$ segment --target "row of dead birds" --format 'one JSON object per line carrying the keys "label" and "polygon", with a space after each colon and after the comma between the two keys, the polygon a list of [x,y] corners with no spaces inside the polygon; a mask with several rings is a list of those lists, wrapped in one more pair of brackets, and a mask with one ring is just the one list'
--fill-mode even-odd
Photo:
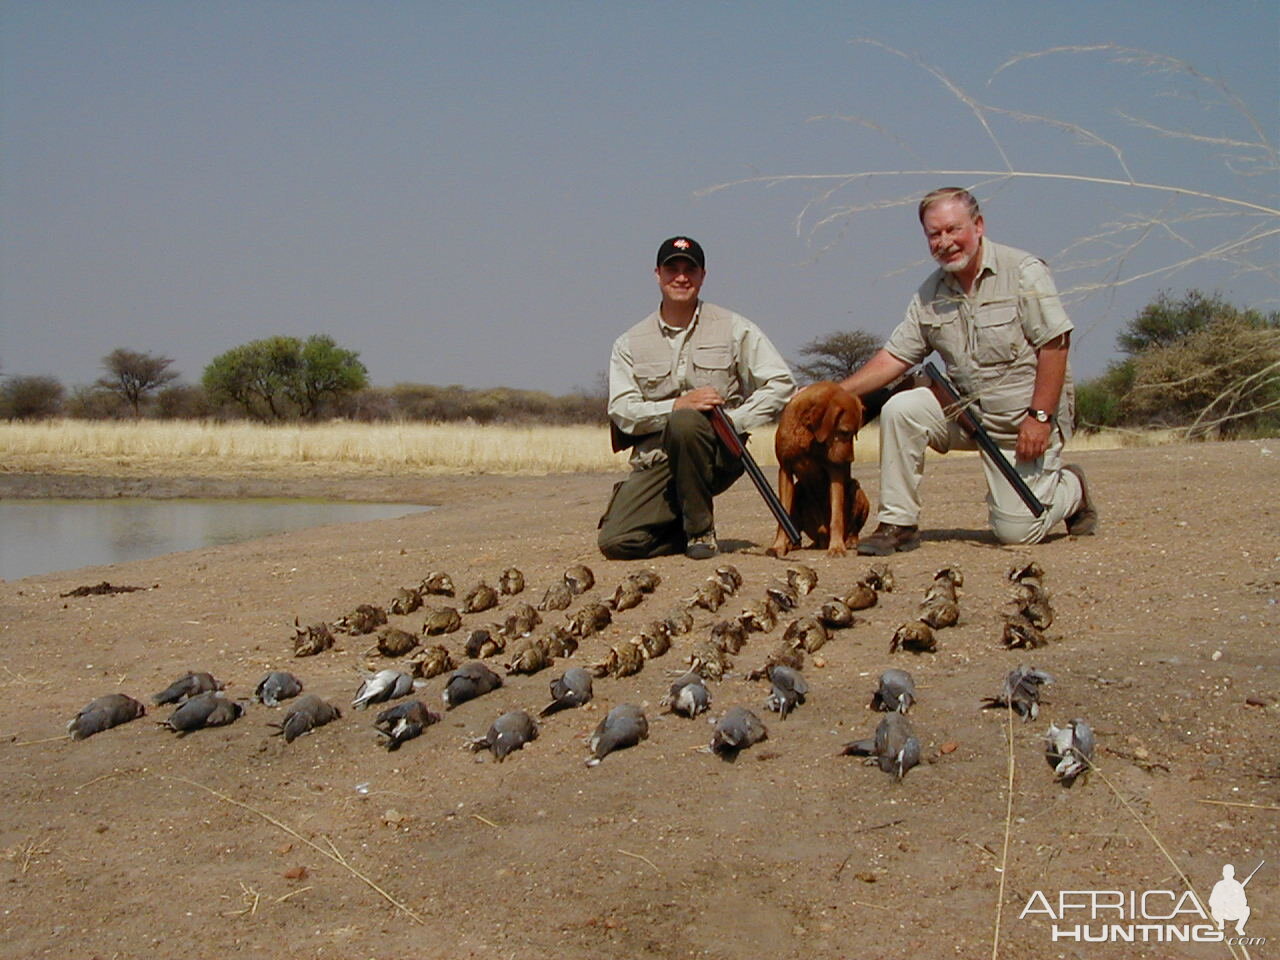
{"label": "row of dead birds", "polygon": [[[661,703],[675,713],[693,718],[709,709],[711,698],[704,679],[723,677],[726,653],[738,651],[750,628],[773,629],[779,609],[794,609],[799,597],[816,588],[817,573],[799,565],[788,568],[786,579],[769,586],[763,602],[747,606],[740,618],[715,623],[705,646],[697,646],[687,660],[693,669],[676,679]],[[779,647],[749,679],[768,678],[772,688],[764,705],[782,718],[805,701],[809,688],[801,672],[804,651],[813,652],[827,641],[826,628],[852,625],[852,610],[874,606],[877,590],[893,590],[893,575],[886,565],[876,565],[846,597],[825,602],[817,618],[792,620]],[[741,575],[726,563],[687,601],[682,615],[652,622],[637,638],[612,648],[606,658],[590,668],[573,667],[551,682],[552,701],[540,716],[580,706],[592,700],[592,677],[634,674],[644,659],[667,651],[671,634],[692,628],[691,606],[715,610],[742,585]],[[862,756],[900,778],[920,761],[920,744],[905,716],[916,699],[914,681],[905,670],[884,671],[870,706],[887,713],[871,738],[847,744],[841,753]],[[155,704],[179,703],[163,725],[181,735],[203,727],[229,724],[244,714],[244,705],[221,697],[223,686],[207,673],[188,673],[152,698]],[[272,706],[296,696],[278,727],[286,742],[341,717],[341,710],[313,695],[300,696],[303,683],[290,673],[273,670],[256,686],[253,700]],[[1047,754],[1058,778],[1070,784],[1089,764],[1094,735],[1084,720],[1076,719],[1064,728],[1049,726]],[[648,724],[641,708],[627,703],[611,710],[591,736],[591,764],[648,736]],[[1053,617],[1039,564],[1031,563],[1008,571],[1016,592],[1006,619],[1047,626]],[[121,693],[95,699],[67,725],[74,738],[79,739],[145,714],[144,705]],[[1006,676],[1000,695],[985,699],[984,706],[1012,709],[1026,720],[1038,717],[1040,687],[1053,681],[1048,673],[1021,666]],[[386,748],[394,750],[441,718],[416,699],[379,712],[374,725]],[[709,750],[729,757],[769,735],[759,717],[745,707],[734,707],[717,721]],[[473,750],[489,749],[500,760],[537,737],[537,724],[526,712],[517,710],[500,715],[486,735],[469,742]],[[964,581],[957,568],[939,570],[922,606],[924,626],[940,629],[958,620],[958,589]],[[472,662],[453,670],[442,695],[446,710],[503,686],[501,677],[481,662]],[[366,677],[351,704],[357,709],[405,697],[426,683],[424,677],[383,669]],[[635,606],[661,582],[656,573],[641,570],[626,577],[601,615],[582,617],[578,629],[587,635],[609,622],[608,610]],[[595,585],[588,568],[570,569],[579,584]],[[508,672],[533,672],[508,663]]]}

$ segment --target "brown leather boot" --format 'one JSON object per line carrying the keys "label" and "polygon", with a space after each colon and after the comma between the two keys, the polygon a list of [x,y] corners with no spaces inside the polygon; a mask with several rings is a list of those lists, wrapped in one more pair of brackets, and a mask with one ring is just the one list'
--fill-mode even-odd
{"label": "brown leather boot", "polygon": [[1086,536],[1093,535],[1096,531],[1098,520],[1098,513],[1090,494],[1088,485],[1082,467],[1076,464],[1066,464],[1063,469],[1072,473],[1078,478],[1081,489],[1081,499],[1077,511],[1065,518],[1068,534],[1074,536]]}
{"label": "brown leather boot", "polygon": [[877,556],[886,556],[899,552],[914,550],[920,545],[919,530],[917,525],[899,525],[881,522],[870,536],[859,539],[857,550],[858,555]]}

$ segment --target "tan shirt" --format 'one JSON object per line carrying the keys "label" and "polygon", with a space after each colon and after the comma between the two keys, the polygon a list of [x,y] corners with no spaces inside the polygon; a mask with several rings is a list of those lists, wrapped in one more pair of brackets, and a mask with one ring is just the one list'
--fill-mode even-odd
{"label": "tan shirt", "polygon": [[[608,411],[610,418],[625,433],[639,435],[658,433],[664,428],[678,396],[696,387],[715,383],[715,371],[700,369],[694,358],[693,340],[704,310],[716,311],[728,336],[720,351],[729,364],[734,396],[726,396],[729,417],[738,433],[747,433],[776,421],[797,386],[786,361],[759,328],[745,316],[700,301],[693,321],[685,328],[672,327],[662,322],[658,310],[614,341],[609,368],[610,393]],[[637,359],[632,348],[632,335],[657,329],[670,354],[661,377],[643,378],[637,375]],[[651,460],[649,444],[639,445],[632,462]]]}
{"label": "tan shirt", "polygon": [[[966,296],[951,275],[940,269],[931,274],[913,296],[904,319],[885,344],[886,351],[908,364],[919,364],[935,349],[946,363],[947,372],[961,393],[977,400],[984,426],[995,436],[1006,438],[1017,435],[1018,425],[1031,401],[1035,382],[1038,348],[1073,329],[1045,262],[1028,253],[984,238],[981,245],[982,264],[972,293]],[[1074,392],[1069,368],[1056,413],[1065,435],[1069,435],[1074,414]]]}

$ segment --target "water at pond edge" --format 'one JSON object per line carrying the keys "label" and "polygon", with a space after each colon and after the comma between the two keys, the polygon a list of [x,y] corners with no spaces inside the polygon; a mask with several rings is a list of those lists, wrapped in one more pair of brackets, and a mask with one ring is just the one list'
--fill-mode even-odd
{"label": "water at pond edge", "polygon": [[9,580],[57,571],[137,560],[169,553],[240,542],[283,532],[321,525],[388,519],[431,509],[425,505],[265,499],[230,500],[122,499],[28,499],[0,501],[0,579]]}

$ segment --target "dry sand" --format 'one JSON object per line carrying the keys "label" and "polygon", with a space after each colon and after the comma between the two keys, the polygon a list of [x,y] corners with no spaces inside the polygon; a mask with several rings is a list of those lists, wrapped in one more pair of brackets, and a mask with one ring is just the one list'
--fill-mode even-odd
{"label": "dry sand", "polygon": [[[368,638],[340,638],[339,648],[309,659],[292,658],[292,621],[331,620],[442,568],[464,589],[513,565],[523,569],[534,602],[570,563],[589,563],[599,583],[586,598],[607,596],[629,570],[651,565],[664,580],[652,596],[585,643],[571,663],[590,663],[690,594],[715,565],[668,557],[647,564],[605,563],[594,550],[594,525],[614,476],[269,481],[271,492],[440,503],[440,509],[396,520],[318,528],[220,548],[0,583],[0,754],[4,760],[0,869],[5,957],[790,958],[992,956],[1000,903],[998,957],[1224,957],[1226,945],[1053,943],[1045,916],[1018,917],[1035,891],[1181,889],[1180,868],[1205,898],[1227,862],[1241,875],[1268,860],[1249,887],[1254,958],[1280,950],[1280,771],[1276,716],[1280,706],[1280,443],[1265,441],[1081,454],[1103,513],[1099,536],[1001,548],[986,532],[980,472],[972,458],[930,464],[923,548],[892,560],[898,586],[806,667],[813,694],[787,721],[763,710],[766,686],[742,679],[782,634],[753,635],[728,679],[713,685],[713,716],[738,703],[762,713],[770,738],[729,764],[703,752],[710,726],[661,714],[658,701],[689,649],[717,617],[698,610],[698,627],[633,678],[597,680],[594,704],[547,719],[537,740],[501,764],[461,748],[505,709],[540,709],[562,664],[459,707],[395,754],[377,748],[369,714],[348,709]],[[78,743],[62,738],[67,720],[94,696],[120,691],[145,700],[187,669],[210,670],[241,698],[272,668],[294,669],[312,691],[343,705],[343,719],[288,745],[268,734],[281,713],[254,704],[237,724],[178,738],[156,725],[170,708]],[[843,743],[869,734],[879,718],[866,708],[876,675],[890,665],[911,669],[921,693],[912,717],[927,761],[900,782],[839,752]],[[774,531],[746,480],[719,501],[718,526],[746,583],[720,615],[733,615],[788,566],[762,554]],[[1044,566],[1058,616],[1041,651],[1006,651],[998,642],[1007,568],[1032,556]],[[913,616],[935,569],[957,564],[965,574],[961,624],[941,632],[936,655],[888,654],[893,627]],[[261,494],[259,481],[21,477],[0,478],[0,493]],[[1042,753],[1046,726],[1083,716],[1098,731],[1097,772],[1070,790],[1056,784]],[[1020,661],[1054,673],[1040,720],[1025,724],[977,706]],[[587,768],[585,738],[612,704],[644,703],[652,726],[648,741]],[[801,613],[860,578],[870,561],[800,552],[821,578]],[[114,596],[61,597],[100,580],[152,589]],[[474,613],[445,642],[459,652],[467,631],[498,617]],[[1012,820],[1006,820],[1010,754],[1014,762]],[[874,467],[854,467],[875,499]],[[443,677],[422,693],[438,706]],[[422,613],[392,620],[416,631]]]}

